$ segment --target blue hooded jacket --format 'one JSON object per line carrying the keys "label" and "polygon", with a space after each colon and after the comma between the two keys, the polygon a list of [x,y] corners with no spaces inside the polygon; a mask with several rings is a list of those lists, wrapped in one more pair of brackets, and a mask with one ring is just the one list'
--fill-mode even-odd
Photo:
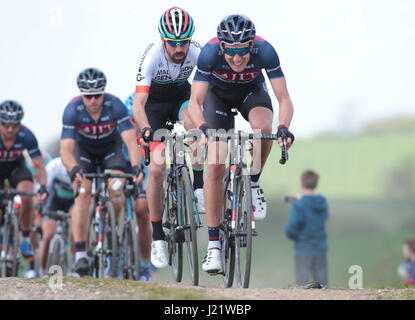
{"label": "blue hooded jacket", "polygon": [[326,254],[328,246],[327,243],[327,235],[325,225],[329,215],[328,210],[328,205],[326,199],[320,195],[303,195],[301,199],[297,200],[293,203],[289,217],[285,229],[287,237],[295,241],[295,255],[322,255]]}

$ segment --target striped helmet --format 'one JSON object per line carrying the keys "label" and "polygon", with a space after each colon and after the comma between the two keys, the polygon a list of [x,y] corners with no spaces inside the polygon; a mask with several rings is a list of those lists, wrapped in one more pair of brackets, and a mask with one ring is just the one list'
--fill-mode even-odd
{"label": "striped helmet", "polygon": [[220,41],[231,45],[234,44],[242,44],[247,43],[254,40],[256,32],[255,26],[251,20],[247,17],[243,15],[237,14],[232,14],[234,15],[229,15],[222,19],[217,28],[217,36]]}
{"label": "striped helmet", "polygon": [[7,101],[3,101],[0,105],[0,121],[4,122],[5,123],[19,123],[23,117],[24,116],[24,112],[22,106],[18,102],[11,100],[5,100]]}
{"label": "striped helmet", "polygon": [[158,27],[160,35],[164,38],[168,38],[172,39],[177,40],[188,38],[192,36],[194,32],[194,23],[192,17],[183,9],[179,7],[173,7],[165,11],[165,13],[161,16]]}

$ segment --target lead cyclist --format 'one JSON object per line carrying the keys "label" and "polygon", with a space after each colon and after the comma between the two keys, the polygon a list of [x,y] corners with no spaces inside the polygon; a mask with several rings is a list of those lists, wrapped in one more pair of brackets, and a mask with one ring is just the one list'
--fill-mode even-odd
{"label": "lead cyclist", "polygon": [[[166,121],[181,121],[187,131],[195,128],[189,116],[188,107],[190,95],[190,84],[188,80],[197,62],[201,47],[192,38],[195,29],[193,20],[186,10],[178,7],[173,7],[166,10],[160,18],[158,27],[160,38],[149,45],[139,59],[139,64],[133,108],[134,119],[141,131],[140,145],[150,148],[150,156],[149,175],[146,190],[153,232],[153,239],[151,251],[151,261],[156,268],[165,268],[168,264],[165,236],[162,225],[162,204],[161,191],[165,175],[164,143],[153,141],[150,145],[146,142],[159,130],[166,129]],[[198,202],[198,208],[199,212],[203,211],[203,166],[192,159],[194,180],[193,185]],[[161,153],[162,159],[156,157],[156,153]]]}

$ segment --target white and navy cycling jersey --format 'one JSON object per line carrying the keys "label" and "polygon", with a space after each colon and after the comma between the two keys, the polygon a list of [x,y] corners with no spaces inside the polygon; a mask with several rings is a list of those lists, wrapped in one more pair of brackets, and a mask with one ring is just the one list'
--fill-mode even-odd
{"label": "white and navy cycling jersey", "polygon": [[160,100],[168,100],[173,96],[177,95],[177,92],[187,81],[196,65],[199,54],[201,50],[201,46],[197,42],[193,41],[190,42],[189,50],[184,62],[181,64],[169,63],[165,55],[163,42],[159,40],[152,43],[148,46],[140,57],[139,62],[136,86],[136,93],[149,93],[150,96],[154,98],[155,96]]}
{"label": "white and navy cycling jersey", "polygon": [[0,168],[1,172],[5,171],[9,168],[16,166],[23,158],[22,154],[25,149],[27,150],[31,158],[37,158],[42,156],[39,149],[37,140],[35,136],[30,129],[21,124],[17,133],[15,141],[11,148],[6,148],[3,141],[0,136]]}
{"label": "white and navy cycling jersey", "polygon": [[223,53],[219,45],[219,41],[217,37],[212,39],[203,47],[198,59],[197,69],[195,74],[194,81],[208,82],[217,87],[224,90],[237,88],[239,89],[260,83],[265,81],[262,71],[264,68],[270,80],[271,79],[284,76],[277,53],[271,44],[259,36],[256,36],[253,48],[250,55],[250,59],[244,71],[238,73],[233,71],[226,61]]}
{"label": "white and navy cycling jersey", "polygon": [[64,166],[60,157],[58,157],[49,162],[45,169],[47,174],[47,179],[46,188],[50,196],[51,195],[55,195],[60,198],[65,199],[73,199],[74,197],[71,181],[69,174],[65,166]]}
{"label": "white and navy cycling jersey", "polygon": [[103,108],[99,120],[95,121],[87,111],[81,97],[75,97],[65,108],[63,116],[63,126],[61,139],[73,139],[84,144],[95,147],[100,147],[108,145],[115,141],[123,131],[133,129],[128,113],[122,101],[118,98],[110,94],[105,93],[104,96]]}

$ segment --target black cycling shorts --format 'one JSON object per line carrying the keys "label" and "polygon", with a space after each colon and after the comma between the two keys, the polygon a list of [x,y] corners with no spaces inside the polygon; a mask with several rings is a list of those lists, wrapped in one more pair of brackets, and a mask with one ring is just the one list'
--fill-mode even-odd
{"label": "black cycling shorts", "polygon": [[25,158],[21,157],[13,164],[11,164],[9,168],[7,168],[3,171],[0,174],[0,188],[3,188],[4,182],[6,179],[9,181],[10,185],[12,188],[16,188],[19,183],[23,181],[29,181],[33,182],[33,178],[32,174],[26,165]]}
{"label": "black cycling shorts", "polygon": [[154,132],[159,129],[166,128],[166,121],[176,122],[181,120],[180,115],[182,109],[188,105],[190,97],[190,93],[191,89],[190,83],[186,81],[185,85],[178,91],[176,96],[172,99],[166,100],[161,97],[160,99],[154,97],[150,95],[145,106],[145,110],[147,118],[149,122],[150,126]]}
{"label": "black cycling shorts", "polygon": [[94,173],[98,172],[98,167],[102,172],[106,169],[119,170],[127,173],[127,164],[122,151],[122,140],[120,136],[109,145],[97,147],[93,147],[89,146],[77,141],[75,144],[74,156],[79,166],[82,167],[85,173]]}
{"label": "black cycling shorts", "polygon": [[271,99],[267,91],[265,83],[264,82],[249,88],[244,88],[240,90],[222,90],[211,85],[209,86],[207,94],[203,104],[203,113],[209,128],[214,129],[222,129],[229,130],[234,128],[235,124],[234,115],[231,111],[232,107],[236,109],[240,112],[244,119],[248,121],[249,112],[254,108],[259,106],[267,108],[273,111]]}

